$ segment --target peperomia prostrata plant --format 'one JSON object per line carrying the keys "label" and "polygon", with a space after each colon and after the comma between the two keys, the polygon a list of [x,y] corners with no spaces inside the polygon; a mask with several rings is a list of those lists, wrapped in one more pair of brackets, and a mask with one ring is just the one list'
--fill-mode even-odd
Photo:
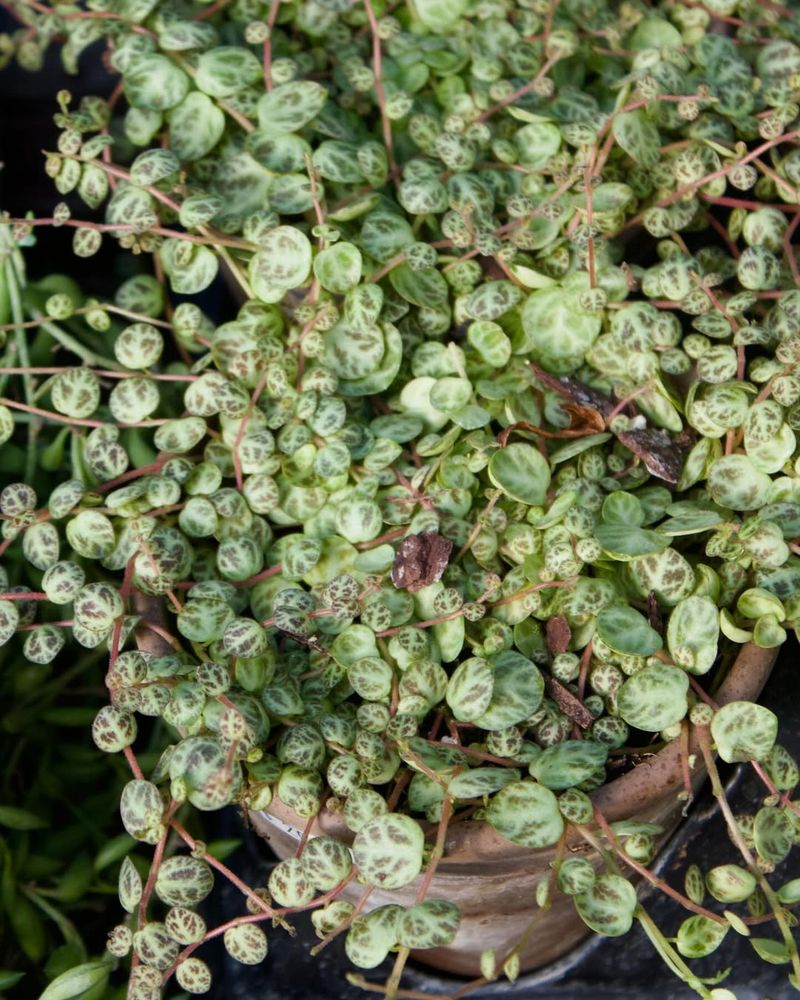
{"label": "peperomia prostrata plant", "polygon": [[[447,899],[359,914],[337,895],[352,880],[388,888],[429,884],[449,824],[481,818],[510,841],[533,849],[561,844],[571,828],[602,849],[607,870],[561,858],[540,890],[543,920],[551,890],[567,891],[590,928],[619,935],[638,920],[674,972],[705,998],[733,996],[686,964],[715,950],[731,928],[800,989],[800,957],[793,934],[800,879],[766,880],[800,837],[796,764],[778,742],[775,714],[748,701],[717,708],[712,695],[738,644],[779,647],[800,618],[800,274],[792,241],[800,220],[800,6],[763,0],[608,2],[601,0],[270,0],[90,0],[83,6],[7,0],[22,27],[1,48],[31,70],[54,39],[69,70],[98,39],[120,81],[109,96],[73,101],[59,92],[58,143],[44,161],[60,195],[76,194],[103,222],[58,203],[48,219],[4,219],[0,433],[10,475],[2,491],[0,641],[17,642],[43,675],[80,647],[107,649],[109,702],[92,726],[98,748],[126,756],[132,775],[120,801],[124,830],[146,846],[123,861],[118,892],[127,916],[108,938],[113,961],[131,955],[129,998],[157,997],[173,976],[187,993],[211,988],[201,944],[220,934],[234,959],[257,964],[268,954],[264,926],[308,909],[323,940],[345,933],[349,958],[365,969],[397,954],[383,993],[396,998],[409,950],[451,942],[460,918]],[[648,872],[658,836],[645,826],[609,824],[589,798],[617,763],[695,730],[703,761],[685,759],[688,799],[692,768],[705,765],[742,858],[667,888],[691,913],[677,928],[657,929],[628,878]],[[298,856],[275,864],[265,886],[247,887],[188,832],[186,814],[237,804],[247,811],[268,808],[274,794],[309,823],[321,809],[339,811],[355,836],[351,849],[334,838],[303,839]],[[75,253],[87,257],[116,244],[148,259],[109,301],[88,297],[66,278],[27,283],[19,248],[43,225],[73,227]],[[729,811],[713,753],[727,762],[752,761],[768,796],[745,818]],[[212,891],[216,871],[243,891],[242,917],[210,930],[194,908]],[[240,303],[219,325],[192,300],[223,275]],[[160,762],[145,774],[136,755],[137,716],[155,718]],[[105,981],[111,967],[106,958],[67,973],[58,990]],[[484,955],[484,979],[518,973],[518,955]]]}

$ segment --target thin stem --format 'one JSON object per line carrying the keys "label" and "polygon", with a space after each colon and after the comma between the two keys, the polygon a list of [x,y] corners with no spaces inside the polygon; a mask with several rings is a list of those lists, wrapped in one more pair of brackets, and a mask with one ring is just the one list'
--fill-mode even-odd
{"label": "thin stem", "polygon": [[395,166],[391,120],[388,116],[386,109],[386,98],[382,75],[382,51],[378,25],[371,0],[364,0],[365,9],[372,38],[372,55],[373,71],[375,82],[375,94],[381,116],[384,145],[386,149],[390,173],[395,173]]}
{"label": "thin stem", "polygon": [[719,774],[711,747],[710,731],[707,726],[697,725],[695,729],[699,745],[711,783],[713,794],[719,805],[728,828],[729,834],[751,872],[755,877],[774,915],[789,954],[796,979],[800,982],[800,955],[787,919],[787,914],[779,898],[758,866],[745,839],[728,802]]}

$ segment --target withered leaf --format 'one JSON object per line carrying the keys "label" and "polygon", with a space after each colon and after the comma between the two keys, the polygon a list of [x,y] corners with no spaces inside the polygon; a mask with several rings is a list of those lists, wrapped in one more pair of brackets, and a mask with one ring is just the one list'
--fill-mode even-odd
{"label": "withered leaf", "polygon": [[[685,453],[692,444],[691,436],[685,433],[674,436],[659,428],[645,427],[616,433],[617,440],[641,460],[651,474],[671,485],[676,485],[680,478]],[[555,377],[531,363],[531,368],[539,382],[567,399],[571,405],[567,407],[574,421],[576,414],[591,408],[605,420],[611,415],[617,404],[605,394],[571,377]]]}
{"label": "withered leaf", "polygon": [[402,540],[397,550],[391,572],[391,579],[396,588],[414,592],[440,579],[446,569],[453,546],[453,542],[433,531],[408,536]]}
{"label": "withered leaf", "polygon": [[546,641],[548,649],[553,656],[567,651],[572,633],[569,625],[565,617],[561,615],[557,615],[548,619],[546,626]]}
{"label": "withered leaf", "polygon": [[617,436],[618,440],[641,460],[651,474],[672,485],[677,485],[682,471],[684,454],[690,443],[688,435],[682,435],[673,439],[665,430],[649,427],[621,432]]}
{"label": "withered leaf", "polygon": [[558,706],[562,712],[574,721],[579,726],[584,729],[590,726],[594,720],[592,713],[569,689],[549,674],[544,674],[545,686],[548,694]]}
{"label": "withered leaf", "polygon": [[647,596],[647,616],[648,622],[652,628],[663,636],[663,618],[658,601],[654,592],[650,591]]}

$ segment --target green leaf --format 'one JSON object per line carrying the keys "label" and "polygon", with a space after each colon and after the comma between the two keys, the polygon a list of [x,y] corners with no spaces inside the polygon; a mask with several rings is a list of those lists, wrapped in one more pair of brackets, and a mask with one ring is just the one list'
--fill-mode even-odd
{"label": "green leaf", "polygon": [[725,761],[729,763],[753,760],[760,761],[769,756],[777,737],[778,721],[777,716],[767,708],[747,701],[734,701],[720,708],[713,717],[711,724],[711,734],[720,756]]}
{"label": "green leaf", "polygon": [[193,90],[169,115],[169,135],[172,150],[182,162],[198,160],[210,153],[222,137],[225,127],[225,116],[221,109],[206,95]]}
{"label": "green leaf", "polygon": [[320,84],[312,81],[292,81],[277,86],[270,92],[263,95],[258,102],[258,121],[261,129],[273,133],[288,133],[297,131],[313,120],[323,108],[328,96],[327,90]]}
{"label": "green leaf", "polygon": [[787,809],[780,809],[776,807],[763,807],[756,813],[753,829],[753,837],[758,854],[767,861],[777,865],[785,859],[794,843],[795,827],[792,819]]}
{"label": "green leaf", "polygon": [[172,290],[180,294],[196,294],[208,288],[218,273],[218,258],[210,248],[202,245],[191,245],[180,239],[168,239],[162,245],[159,252],[165,271],[169,277]]}
{"label": "green leaf", "polygon": [[401,946],[416,949],[444,947],[452,943],[458,931],[460,923],[460,914],[458,908],[447,900],[433,899],[417,903],[407,908],[400,917],[397,928],[397,941]]}
{"label": "green leaf", "polygon": [[565,824],[558,807],[558,801],[552,791],[533,781],[523,780],[508,785],[495,795],[486,811],[486,820],[499,834],[515,844],[536,849],[552,846],[560,839]]}
{"label": "green leaf", "polygon": [[647,732],[657,732],[682,720],[688,711],[687,697],[689,682],[687,674],[679,668],[665,664],[659,664],[643,668],[625,681],[618,692],[618,706],[620,715],[629,725]]}
{"label": "green leaf", "polygon": [[575,786],[591,777],[600,769],[604,767],[608,753],[608,747],[589,740],[565,740],[557,744],[545,748],[530,765],[530,773],[544,786],[553,790],[561,790]]}
{"label": "green leaf", "polygon": [[629,606],[615,604],[601,610],[597,618],[597,635],[615,652],[626,655],[649,656],[663,648],[660,635],[650,625],[644,615]]}
{"label": "green leaf", "polygon": [[311,245],[305,234],[295,227],[283,225],[268,231],[261,241],[262,249],[253,255],[249,267],[250,280],[255,294],[263,303],[278,303],[286,292],[303,284],[308,277],[311,269],[312,255]]}
{"label": "green leaf", "polygon": [[377,967],[386,957],[389,951],[397,944],[398,928],[403,909],[400,905],[390,904],[376,908],[366,915],[358,916],[353,920],[345,940],[345,951],[349,960],[359,968],[370,969]]}
{"label": "green leaf", "polygon": [[463,722],[475,721],[486,711],[491,701],[494,684],[494,669],[489,661],[480,657],[473,657],[464,661],[457,666],[450,678],[445,697],[456,719]]}
{"label": "green leaf", "polygon": [[33,813],[27,810],[11,806],[0,806],[0,825],[17,830],[30,830],[48,827],[49,823]]}
{"label": "green leaf", "polygon": [[175,107],[185,98],[190,88],[189,77],[165,55],[153,54],[136,59],[132,67],[126,71],[123,78],[126,97],[131,106],[148,110],[164,111]]}
{"label": "green leaf", "polygon": [[532,292],[522,308],[523,339],[514,345],[514,352],[518,354],[529,354],[546,370],[559,374],[567,374],[577,369],[600,332],[602,321],[600,314],[583,309],[579,304],[577,293],[558,287],[549,287]]}
{"label": "green leaf", "polygon": [[440,272],[434,268],[423,268],[415,270],[408,265],[404,263],[396,266],[389,273],[389,280],[392,286],[401,297],[416,306],[436,309],[447,304],[449,292],[446,281]]}
{"label": "green leaf", "polygon": [[676,938],[676,945],[680,954],[688,958],[701,958],[713,953],[719,946],[724,939],[730,927],[717,922],[703,915],[693,915],[683,921],[678,930]]}
{"label": "green leaf", "polygon": [[667,645],[674,662],[694,674],[705,674],[714,664],[717,658],[720,627],[719,622],[719,614],[716,604],[710,598],[701,596],[690,596],[679,602],[670,614],[667,630]]}
{"label": "green leaf", "polygon": [[[544,678],[534,663],[511,648],[491,657],[491,663],[494,670],[494,682],[491,699],[487,708],[474,722],[479,728],[490,731],[506,728],[521,722],[533,713],[540,706],[544,693]],[[463,617],[455,620],[463,623]]]}
{"label": "green leaf", "polygon": [[493,484],[500,489],[510,498],[532,506],[538,506],[544,504],[550,482],[550,471],[549,464],[536,447],[525,443],[512,443],[505,448],[495,451],[489,462],[488,473]]}
{"label": "green leaf", "polygon": [[791,960],[791,955],[785,943],[766,938],[751,938],[748,940],[760,958],[767,963],[777,965],[788,964]]}
{"label": "green leaf", "polygon": [[16,985],[26,974],[26,972],[10,970],[0,970],[0,990],[5,990],[10,989]]}
{"label": "green leaf", "polygon": [[447,788],[447,795],[457,799],[467,799],[478,798],[495,793],[512,782],[520,779],[520,774],[518,770],[513,768],[489,767],[479,767],[462,772],[451,779]]}
{"label": "green leaf", "polygon": [[642,108],[615,115],[612,122],[612,131],[618,145],[634,160],[643,167],[652,167],[659,161],[660,155],[661,138],[657,127]]}
{"label": "green leaf", "polygon": [[706,876],[706,884],[709,891],[714,898],[724,903],[743,902],[755,891],[757,884],[755,876],[740,866],[733,864],[724,864],[710,869]]}
{"label": "green leaf", "polygon": [[595,537],[605,551],[615,558],[624,561],[659,552],[666,548],[670,545],[670,538],[661,532],[644,528],[613,523],[612,524],[600,523],[595,530]]}
{"label": "green leaf", "polygon": [[632,926],[634,912],[637,903],[635,890],[628,880],[616,874],[605,874],[598,877],[594,884],[586,891],[574,897],[575,906],[582,920],[595,932],[608,936],[618,936],[626,933]]}
{"label": "green leaf", "polygon": [[423,859],[424,835],[418,823],[409,817],[398,813],[389,813],[373,819],[358,831],[353,844],[354,859],[361,875],[369,884],[385,889],[397,889],[409,884],[420,872]]}
{"label": "green leaf", "polygon": [[362,266],[362,255],[356,246],[348,242],[337,242],[331,247],[319,253],[314,262],[314,273],[323,288],[333,293],[342,294],[357,286],[361,278]]}
{"label": "green leaf", "polygon": [[412,8],[423,25],[433,33],[445,33],[465,11],[467,7],[467,0],[413,0]]}
{"label": "green leaf", "polygon": [[211,97],[220,98],[227,98],[261,79],[263,71],[260,62],[250,50],[241,46],[219,46],[201,54],[197,63],[194,80],[198,89]]}

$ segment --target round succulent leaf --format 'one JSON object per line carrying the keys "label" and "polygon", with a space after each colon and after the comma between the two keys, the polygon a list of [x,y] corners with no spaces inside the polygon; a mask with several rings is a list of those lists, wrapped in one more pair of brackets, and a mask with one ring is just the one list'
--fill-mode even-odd
{"label": "round succulent leaf", "polygon": [[377,908],[365,915],[356,917],[349,928],[345,941],[345,952],[350,961],[359,968],[370,969],[375,968],[383,962],[390,950],[397,944],[398,926],[403,910],[402,906],[389,904]]}
{"label": "round succulent leaf", "polygon": [[642,669],[626,680],[620,688],[617,697],[619,713],[623,720],[633,727],[648,732],[658,732],[682,720],[687,715],[689,679],[686,673],[679,668],[665,664],[656,664]]}
{"label": "round succulent leaf", "polygon": [[494,676],[491,699],[487,708],[474,722],[480,728],[489,731],[504,729],[521,722],[534,713],[541,703],[544,693],[544,679],[536,664],[511,648],[491,657]]}
{"label": "round succulent leaf", "polygon": [[487,710],[491,702],[494,685],[494,669],[489,661],[481,657],[471,657],[458,665],[449,680],[445,698],[456,719],[462,722],[474,722]]}
{"label": "round succulent leaf", "polygon": [[315,888],[306,870],[302,858],[289,858],[278,863],[269,875],[268,886],[270,894],[280,907],[297,907],[305,905],[313,900],[315,893]]}
{"label": "round succulent leaf", "polygon": [[213,98],[225,98],[230,97],[261,79],[263,72],[260,62],[250,50],[241,46],[228,45],[215,47],[201,54],[195,67],[194,80],[196,87],[202,92]]}
{"label": "round succulent leaf", "polygon": [[532,506],[538,506],[544,504],[550,482],[550,471],[549,464],[536,447],[520,442],[511,444],[494,452],[488,464],[489,477],[494,485],[510,498]]}
{"label": "round succulent leaf", "polygon": [[753,827],[753,837],[756,849],[760,857],[773,864],[779,864],[785,859],[794,843],[795,829],[794,823],[787,809],[783,809],[775,807],[763,807],[756,814]]}
{"label": "round succulent leaf", "polygon": [[298,228],[282,225],[268,231],[261,240],[261,249],[254,254],[249,264],[249,276],[254,293],[264,303],[276,303],[281,301],[286,292],[303,284],[309,276],[312,262],[312,249],[308,238]]}
{"label": "round succulent leaf", "polygon": [[130,176],[134,184],[141,186],[153,185],[175,173],[180,169],[180,162],[172,151],[165,149],[150,149],[138,155],[130,166]]}
{"label": "round succulent leaf", "polygon": [[712,498],[719,506],[738,511],[754,510],[763,506],[768,500],[772,483],[768,475],[757,468],[750,457],[740,454],[732,454],[716,459],[709,468],[707,476],[707,485]]}
{"label": "round succulent leaf", "polygon": [[169,906],[194,906],[201,902],[212,890],[214,882],[212,869],[204,860],[187,855],[178,855],[166,859],[160,866],[156,880],[155,891],[159,898]]}
{"label": "round succulent leaf", "polygon": [[335,517],[336,530],[344,539],[353,544],[365,542],[375,538],[380,532],[383,522],[382,515],[379,505],[371,499],[354,494],[340,500],[336,508]]}
{"label": "round succulent leaf", "polygon": [[670,613],[667,629],[667,643],[668,649],[675,663],[694,674],[704,674],[713,666],[717,658],[720,627],[719,612],[715,602],[709,598],[695,595],[680,601]]}
{"label": "round succulent leaf", "polygon": [[314,273],[323,288],[333,293],[342,294],[357,286],[361,278],[362,268],[362,254],[354,244],[347,242],[338,242],[329,248],[321,251],[314,260]]}
{"label": "round succulent leaf", "polygon": [[260,964],[266,957],[268,950],[268,943],[266,935],[259,925],[251,923],[230,927],[224,932],[223,941],[225,949],[233,959],[243,964],[252,965]]}
{"label": "round succulent leaf", "polygon": [[430,391],[429,398],[432,405],[435,409],[452,416],[456,414],[470,402],[473,392],[472,384],[465,378],[445,376],[436,380]]}
{"label": "round succulent leaf", "polygon": [[191,91],[171,112],[168,117],[169,127],[169,139],[172,151],[183,162],[189,162],[201,159],[211,152],[222,137],[225,127],[225,114],[210,97],[198,91]]}
{"label": "round succulent leaf", "polygon": [[612,131],[617,144],[639,165],[646,168],[652,167],[658,162],[661,139],[657,126],[643,108],[627,112],[617,113],[612,120]]}
{"label": "round succulent leaf", "polygon": [[139,57],[123,76],[126,99],[132,107],[156,111],[164,111],[175,107],[185,98],[190,88],[190,81],[187,75],[168,57],[158,54]]}
{"label": "round succulent leaf", "polygon": [[235,618],[226,625],[222,635],[222,644],[225,651],[230,656],[251,658],[265,653],[269,644],[266,632],[258,622],[247,618]]}
{"label": "round succulent leaf", "polygon": [[678,930],[676,938],[676,946],[680,954],[688,958],[699,958],[704,957],[714,952],[722,942],[730,929],[727,925],[720,923],[701,914],[691,916],[683,921]]}
{"label": "round succulent leaf", "polygon": [[639,499],[634,495],[623,490],[619,490],[609,494],[605,499],[601,509],[602,520],[607,524],[613,524],[624,525],[628,527],[640,527],[644,522],[644,511]]}
{"label": "round succulent leaf", "polygon": [[343,322],[339,322],[327,332],[324,339],[326,364],[335,375],[342,379],[355,379],[370,375],[379,368],[386,352],[386,345],[383,332],[379,326],[375,325],[353,329]]}
{"label": "round succulent leaf", "polygon": [[209,597],[194,598],[186,602],[177,617],[178,632],[190,641],[204,643],[221,638],[228,624],[235,620],[235,614],[229,604],[221,599]]}
{"label": "round succulent leaf", "polygon": [[771,938],[749,937],[749,942],[761,960],[776,965],[782,965],[790,963],[792,959],[792,955],[785,943]]}
{"label": "round succulent leaf", "polygon": [[634,559],[629,562],[630,575],[641,596],[646,598],[651,592],[661,606],[672,607],[691,594],[696,586],[695,571],[683,555],[674,548],[670,547],[660,552]]}
{"label": "round succulent leaf", "polygon": [[0,600],[0,646],[5,645],[15,632],[19,621],[19,612],[15,602],[4,600]]}
{"label": "round succulent leaf", "polygon": [[670,546],[670,537],[660,531],[614,523],[601,523],[596,526],[595,533],[596,540],[609,555],[621,561],[626,561],[659,552]]}
{"label": "round succulent leaf", "polygon": [[182,454],[193,450],[205,437],[207,429],[205,420],[199,417],[190,416],[171,420],[156,429],[154,436],[154,444],[158,450],[178,454]]}
{"label": "round succulent leaf", "polygon": [[529,773],[546,787],[555,790],[561,790],[578,785],[592,777],[605,765],[608,754],[608,747],[590,740],[565,740],[543,750],[530,764]]}
{"label": "round succulent leaf", "polygon": [[134,742],[137,734],[137,725],[135,716],[131,713],[123,711],[111,705],[106,705],[99,710],[92,723],[92,738],[97,747],[107,753],[112,753],[120,751]]}
{"label": "round succulent leaf", "polygon": [[465,313],[472,319],[482,321],[494,321],[518,305],[522,298],[522,291],[509,280],[498,280],[483,283],[468,297],[464,305]]}
{"label": "round succulent leaf", "polygon": [[415,949],[422,949],[438,947],[445,947],[453,942],[459,929],[461,916],[457,906],[447,900],[432,899],[417,903],[405,909],[399,919],[397,931],[397,941],[400,946]]}
{"label": "round succulent leaf", "polygon": [[64,647],[66,640],[63,630],[53,625],[42,625],[30,631],[23,644],[23,654],[29,662],[40,664],[50,663]]}
{"label": "round succulent leaf", "polygon": [[641,613],[625,605],[613,604],[602,609],[598,615],[596,629],[598,637],[616,652],[625,655],[648,656],[662,649],[662,641],[660,636]]}
{"label": "round succulent leaf", "polygon": [[409,884],[420,873],[423,858],[424,836],[420,825],[408,816],[395,813],[388,813],[371,820],[357,832],[353,845],[354,859],[360,874],[369,884],[385,889],[397,889]]}
{"label": "round succulent leaf", "polygon": [[317,890],[327,892],[333,889],[351,873],[352,861],[348,848],[334,837],[322,836],[313,838],[308,842],[301,858],[304,873],[306,877]]}
{"label": "round succulent leaf", "polygon": [[721,707],[715,714],[711,723],[711,734],[720,757],[728,763],[754,760],[761,761],[767,758],[772,750],[777,737],[778,723],[777,715],[763,706],[746,701],[733,701]]}
{"label": "round succulent leaf", "polygon": [[361,658],[357,660],[349,666],[347,674],[350,685],[359,696],[370,701],[382,701],[388,699],[391,694],[393,678],[392,668],[382,658],[370,656]]}
{"label": "round succulent leaf", "polygon": [[137,779],[128,782],[123,789],[120,802],[120,813],[125,830],[135,839],[148,843],[156,843],[160,836],[161,822],[164,810],[164,804],[156,785],[145,780]]}
{"label": "round succulent leaf", "polygon": [[447,787],[447,795],[455,799],[473,799],[493,794],[509,784],[520,779],[520,773],[516,768],[477,767],[462,772],[451,779]]}
{"label": "round succulent leaf", "polygon": [[259,99],[257,110],[259,126],[264,132],[283,134],[297,131],[307,125],[320,113],[328,97],[328,92],[321,84],[308,80],[296,81],[280,84]]}
{"label": "round succulent leaf", "polygon": [[51,397],[54,409],[59,413],[77,419],[82,419],[92,416],[100,401],[100,382],[93,370],[86,368],[63,369],[53,380],[50,387]]}
{"label": "round succulent leaf", "polygon": [[414,305],[434,309],[446,306],[449,294],[448,287],[445,279],[439,271],[434,268],[423,268],[414,270],[407,264],[400,264],[389,271],[389,280],[393,288],[401,298]]}
{"label": "round succulent leaf", "polygon": [[577,293],[558,287],[535,290],[527,299],[521,313],[523,335],[519,343],[514,344],[514,353],[529,355],[547,370],[561,375],[576,370],[601,331],[602,319],[598,313],[586,310],[580,306]]}
{"label": "round succulent leaf", "polygon": [[163,923],[156,921],[151,921],[133,934],[133,943],[134,951],[144,965],[163,971],[169,968],[177,957],[179,949],[178,943],[170,937]]}
{"label": "round succulent leaf", "polygon": [[582,920],[594,931],[605,936],[619,936],[628,932],[632,925],[634,913],[637,903],[635,890],[628,880],[619,875],[609,873],[600,875],[589,889],[574,897],[575,906]]}
{"label": "round succulent leaf", "polygon": [[177,984],[186,992],[193,995],[206,993],[210,990],[212,983],[212,976],[208,964],[201,959],[194,956],[190,956],[180,961],[176,967],[174,973]]}
{"label": "round succulent leaf", "polygon": [[755,890],[758,885],[755,876],[750,872],[740,866],[733,864],[724,864],[710,869],[706,875],[706,885],[710,894],[719,901],[728,903],[745,901]]}
{"label": "round succulent leaf", "polygon": [[199,293],[209,287],[217,275],[218,269],[218,257],[209,247],[201,245],[193,245],[188,250],[186,242],[179,239],[167,239],[160,247],[159,254],[165,271],[169,277],[172,290],[180,294],[191,295]]}
{"label": "round succulent leaf", "polygon": [[470,324],[467,331],[467,339],[486,363],[496,368],[502,368],[507,364],[511,356],[511,342],[502,327],[493,321],[478,320]]}
{"label": "round succulent leaf", "polygon": [[165,927],[172,938],[182,945],[186,945],[201,941],[205,936],[207,929],[205,920],[194,910],[181,906],[172,906],[165,915],[164,920]]}
{"label": "round succulent leaf", "polygon": [[558,807],[558,801],[553,792],[542,785],[528,780],[521,780],[508,785],[498,792],[491,801],[486,811],[486,820],[499,835],[516,844],[536,849],[552,846],[557,843],[564,830],[564,821]]}

